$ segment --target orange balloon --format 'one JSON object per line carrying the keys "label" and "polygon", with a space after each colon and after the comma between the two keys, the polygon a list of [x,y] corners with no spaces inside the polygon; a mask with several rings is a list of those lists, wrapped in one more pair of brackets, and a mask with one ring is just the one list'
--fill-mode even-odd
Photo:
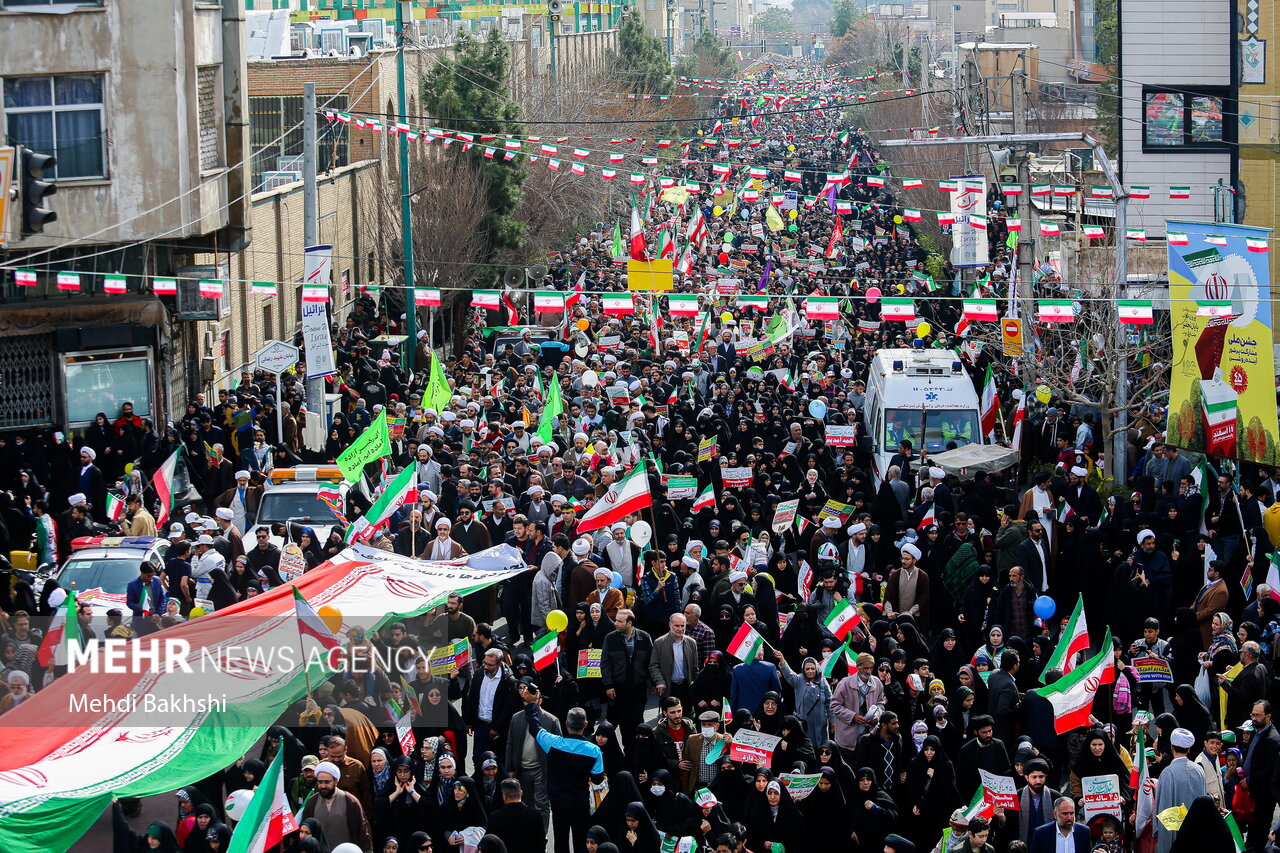
{"label": "orange balloon", "polygon": [[335,634],[339,632],[343,623],[343,618],[341,612],[336,608],[326,605],[318,609],[317,614],[328,628]]}

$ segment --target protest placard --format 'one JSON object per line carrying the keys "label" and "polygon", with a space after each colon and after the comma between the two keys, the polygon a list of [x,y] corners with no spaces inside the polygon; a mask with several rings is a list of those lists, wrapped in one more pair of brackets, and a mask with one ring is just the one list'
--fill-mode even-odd
{"label": "protest placard", "polygon": [[1012,777],[997,775],[979,768],[979,772],[985,798],[997,807],[1015,811],[1019,809],[1016,783]]}
{"label": "protest placard", "polygon": [[1169,662],[1161,658],[1148,656],[1148,657],[1133,658],[1132,665],[1137,672],[1139,683],[1173,683],[1173,678]]}
{"label": "protest placard", "polygon": [[842,447],[853,446],[855,443],[855,426],[851,425],[825,425],[825,441],[828,446],[837,447]]}
{"label": "protest placard", "polygon": [[450,644],[433,649],[428,656],[429,670],[431,675],[449,676],[455,674],[461,666],[466,664],[469,659],[469,644],[467,638],[462,638]]}
{"label": "protest placard", "polygon": [[745,488],[751,485],[753,477],[753,469],[750,467],[739,467],[735,468],[722,468],[721,473],[724,488]]}
{"label": "protest placard", "polygon": [[775,749],[782,739],[780,737],[747,729],[741,729],[734,736],[730,751],[730,760],[755,765],[770,766]]}
{"label": "protest placard", "polygon": [[805,774],[783,773],[779,775],[779,779],[794,801],[800,801],[809,796],[816,787],[821,774]]}
{"label": "protest placard", "polygon": [[601,678],[602,649],[584,649],[579,652],[577,666],[577,678]]}
{"label": "protest placard", "polygon": [[789,529],[794,521],[798,509],[799,499],[793,498],[779,503],[776,507],[771,529],[776,533],[782,533]]}
{"label": "protest placard", "polygon": [[1085,821],[1089,822],[1093,817],[1103,814],[1111,814],[1122,821],[1122,798],[1118,776],[1114,774],[1107,775],[1088,776],[1081,779],[1081,786],[1085,817]]}
{"label": "protest placard", "polygon": [[663,479],[667,489],[668,500],[694,499],[697,495],[697,476],[664,475]]}

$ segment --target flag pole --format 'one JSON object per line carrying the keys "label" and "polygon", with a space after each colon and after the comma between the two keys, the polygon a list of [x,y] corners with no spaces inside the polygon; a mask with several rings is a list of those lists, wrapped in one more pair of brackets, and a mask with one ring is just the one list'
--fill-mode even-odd
{"label": "flag pole", "polygon": [[[313,698],[313,692],[310,684],[307,663],[307,659],[302,640],[302,633],[300,624],[298,619],[296,605],[295,607],[295,630],[297,631],[298,645],[300,653],[300,665],[303,672],[307,698]],[[300,593],[294,583],[294,591]]]}

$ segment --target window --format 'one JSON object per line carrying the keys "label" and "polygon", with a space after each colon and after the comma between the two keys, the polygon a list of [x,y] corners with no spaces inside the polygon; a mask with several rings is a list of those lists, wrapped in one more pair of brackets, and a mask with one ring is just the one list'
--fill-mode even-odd
{"label": "window", "polygon": [[978,416],[976,410],[929,410],[927,418],[921,409],[886,409],[885,417],[884,449],[895,448],[903,439],[910,439],[916,449],[925,449],[932,453],[945,451],[952,441],[959,447],[981,440],[975,438],[980,432]]}
{"label": "window", "polygon": [[106,177],[103,94],[104,79],[101,73],[36,77],[13,77],[4,79],[4,103],[9,141],[14,144],[22,144],[42,153],[53,154],[58,161],[53,176],[59,180]]}
{"label": "window", "polygon": [[1172,91],[1146,88],[1143,93],[1144,118],[1143,135],[1143,148],[1160,150],[1174,147],[1188,149],[1221,150],[1233,141],[1226,136],[1232,132],[1232,126],[1223,120],[1224,110],[1230,112],[1225,93],[1214,90],[1184,90]]}
{"label": "window", "polygon": [[220,90],[218,84],[218,66],[210,66],[198,69],[198,117],[200,168],[204,170],[216,169],[222,165]]}
{"label": "window", "polygon": [[[253,96],[249,98],[251,148],[254,192],[263,189],[263,172],[300,169],[298,158],[303,154],[302,95],[290,96]],[[317,149],[318,169],[322,172],[349,164],[349,124],[327,121],[322,115],[318,118]],[[322,111],[345,111],[349,108],[347,95],[327,96],[321,95],[316,99]]]}

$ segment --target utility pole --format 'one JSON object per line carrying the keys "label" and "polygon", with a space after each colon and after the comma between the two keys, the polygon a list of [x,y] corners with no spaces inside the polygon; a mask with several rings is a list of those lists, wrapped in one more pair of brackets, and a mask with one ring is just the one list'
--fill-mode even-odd
{"label": "utility pole", "polygon": [[[404,290],[403,295],[406,320],[406,340],[402,346],[404,368],[412,374],[414,366],[417,337],[417,323],[414,290],[414,252],[411,217],[408,138],[406,133],[398,133],[400,191]],[[398,110],[400,120],[407,121],[407,102],[405,60],[406,32],[405,7],[409,6],[410,17],[413,9],[407,0],[396,0],[397,62],[396,66],[397,80]]]}
{"label": "utility pole", "polygon": [[[319,245],[317,175],[318,167],[317,144],[317,102],[315,82],[305,82],[304,88],[303,129],[303,237],[304,247]],[[308,378],[305,383],[305,396],[310,409],[318,417],[325,417],[325,377]],[[327,316],[327,305],[314,306],[325,310]],[[283,403],[279,387],[276,394]],[[308,363],[313,353],[308,353]]]}
{"label": "utility pole", "polygon": [[[1032,270],[1034,255],[1034,235],[1031,219],[1032,205],[1030,200],[1029,147],[1023,144],[1013,144],[1010,150],[1011,156],[1017,151],[1017,172],[1022,191],[1018,197],[1018,215],[1022,225],[1018,235],[1016,260],[1018,273],[1019,291],[1018,296],[1023,304],[1022,313],[1025,319],[1031,316],[1029,312],[1032,295]],[[1025,54],[1018,68],[1010,76],[1011,105],[1013,121],[1013,135],[1017,137],[1026,135],[1026,119]]]}

